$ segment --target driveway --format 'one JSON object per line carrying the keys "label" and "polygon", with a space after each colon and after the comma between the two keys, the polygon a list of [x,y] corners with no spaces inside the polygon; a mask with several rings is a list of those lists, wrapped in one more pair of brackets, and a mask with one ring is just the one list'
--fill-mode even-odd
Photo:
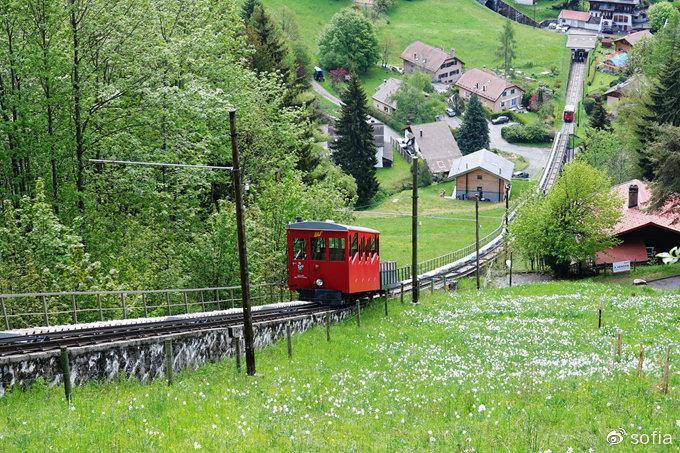
{"label": "driveway", "polygon": [[[499,125],[494,125],[489,122],[490,142],[490,147],[499,149],[506,152],[520,155],[528,161],[529,165],[525,171],[529,173],[531,177],[540,177],[549,157],[550,151],[550,147],[533,147],[509,143],[501,137],[501,128],[514,123],[510,123]],[[452,127],[459,128],[461,123],[461,116],[453,117],[444,116],[444,121]]]}
{"label": "driveway", "polygon": [[[329,92],[321,85],[312,79],[311,83],[312,89],[317,93],[332,103],[338,106],[342,105],[341,100]],[[404,136],[386,125],[384,125],[384,134],[385,146],[389,146],[391,138],[398,138]],[[371,117],[369,117],[376,121],[380,121]]]}

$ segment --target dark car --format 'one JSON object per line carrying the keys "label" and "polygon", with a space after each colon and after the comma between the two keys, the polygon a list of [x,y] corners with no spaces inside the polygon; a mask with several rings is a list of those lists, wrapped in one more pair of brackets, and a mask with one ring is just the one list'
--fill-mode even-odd
{"label": "dark car", "polygon": [[529,177],[529,176],[528,172],[524,171],[519,171],[521,172],[515,172],[513,175],[514,178],[524,179],[528,179]]}
{"label": "dark car", "polygon": [[495,125],[503,124],[508,122],[509,120],[508,116],[502,115],[491,120],[491,123]]}

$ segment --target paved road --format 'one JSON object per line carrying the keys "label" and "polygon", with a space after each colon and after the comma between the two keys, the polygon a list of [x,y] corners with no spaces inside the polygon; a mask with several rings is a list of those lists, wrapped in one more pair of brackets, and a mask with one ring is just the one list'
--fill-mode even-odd
{"label": "paved road", "polygon": [[[338,106],[342,105],[341,100],[329,92],[322,86],[317,82],[313,80],[311,83],[312,89],[317,93],[332,103]],[[389,146],[391,138],[398,138],[404,136],[400,133],[399,133],[388,126],[384,124],[384,134],[385,146]]]}
{"label": "paved road", "polygon": [[[520,155],[528,161],[529,165],[526,170],[532,176],[540,177],[549,157],[550,151],[550,147],[534,147],[512,144],[503,139],[501,135],[501,128],[510,124],[494,125],[489,122],[490,140],[490,147],[499,149],[506,152]],[[452,127],[459,128],[461,120],[460,117],[452,117],[445,116],[443,120]]]}
{"label": "paved road", "polygon": [[680,288],[680,275],[673,276],[664,278],[648,282],[648,286],[649,286],[655,289],[666,290],[674,290]]}

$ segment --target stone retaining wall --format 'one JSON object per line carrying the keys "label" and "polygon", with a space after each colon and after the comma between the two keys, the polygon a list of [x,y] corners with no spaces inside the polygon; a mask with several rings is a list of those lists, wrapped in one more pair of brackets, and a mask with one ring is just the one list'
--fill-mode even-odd
{"label": "stone retaining wall", "polygon": [[[123,377],[134,377],[142,381],[165,378],[164,341],[173,340],[173,371],[177,372],[189,368],[195,369],[206,363],[218,361],[235,355],[235,345],[234,338],[240,338],[242,352],[244,349],[241,325],[219,329],[211,329],[137,340],[115,342],[91,346],[70,348],[71,380],[74,386],[81,385],[91,380],[109,381]],[[6,357],[0,357],[0,397],[14,387],[27,388],[39,378],[52,386],[62,383],[62,375],[59,351],[46,352]],[[260,349],[273,343],[286,335],[286,324],[290,323],[292,332],[303,332],[316,324],[325,322],[325,312],[259,323],[254,324],[256,349]],[[353,310],[347,309],[330,312],[331,322],[340,322],[351,314]]]}

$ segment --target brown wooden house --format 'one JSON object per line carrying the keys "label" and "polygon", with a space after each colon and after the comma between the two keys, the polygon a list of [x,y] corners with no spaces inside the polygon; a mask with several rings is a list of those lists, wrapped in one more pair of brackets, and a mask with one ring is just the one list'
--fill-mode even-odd
{"label": "brown wooden house", "polygon": [[482,149],[457,159],[453,162],[448,178],[455,178],[456,183],[452,194],[454,198],[463,200],[478,196],[482,199],[497,202],[505,199],[506,189],[506,184],[510,184],[514,168],[514,163],[486,149]]}

